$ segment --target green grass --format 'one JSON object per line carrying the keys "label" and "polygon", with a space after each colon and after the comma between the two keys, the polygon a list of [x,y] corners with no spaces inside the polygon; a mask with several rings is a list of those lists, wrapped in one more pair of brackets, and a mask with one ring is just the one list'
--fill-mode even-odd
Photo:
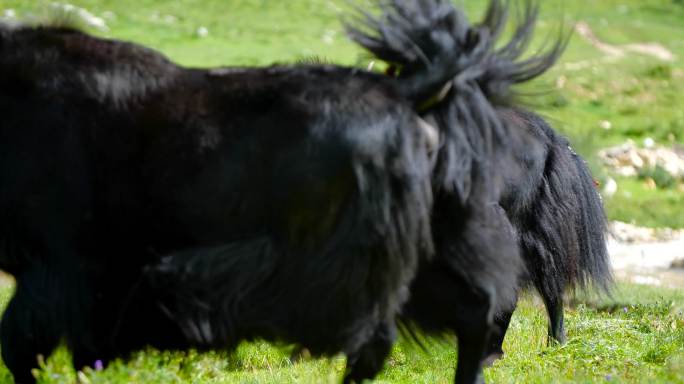
{"label": "green grass", "polygon": [[649,189],[643,181],[635,178],[615,177],[619,187],[617,192],[611,199],[607,199],[605,204],[611,218],[626,222],[632,222],[651,227],[681,227],[682,215],[684,208],[683,192],[676,189]]}
{"label": "green grass", "polygon": [[[538,43],[555,34],[558,19],[587,21],[599,38],[613,44],[657,41],[675,54],[678,60],[668,63],[634,53],[611,61],[577,35],[573,36],[567,51],[559,65],[524,90],[542,93],[530,102],[562,132],[571,138],[574,148],[586,158],[599,179],[613,176],[596,161],[597,149],[633,139],[639,142],[648,136],[665,145],[684,143],[684,109],[680,95],[684,94],[684,3],[680,0],[543,0]],[[602,382],[684,383],[684,292],[621,284],[614,299],[585,298],[567,311],[569,342],[564,346],[546,346],[545,315],[537,300],[526,296],[516,313],[505,345],[508,355],[485,373],[488,380],[495,383]],[[100,35],[134,41],[156,48],[183,65],[205,67],[223,65],[263,65],[317,56],[345,65],[366,65],[368,59],[344,38],[337,16],[346,6],[344,0],[195,0],[172,1],[150,0],[75,0],[70,2],[101,16],[112,11],[108,32],[92,31]],[[336,382],[344,368],[344,358],[313,360],[291,365],[287,359],[289,349],[258,343],[242,345],[235,353],[173,353],[146,351],[135,355],[128,363],[116,362],[103,372],[81,372],[84,382],[101,383],[149,382],[154,383],[235,383]],[[684,193],[674,188],[650,190],[639,179],[618,178],[619,192],[605,202],[610,218],[650,226],[684,227]],[[377,382],[408,383],[446,383],[452,377],[456,353],[450,345],[436,343],[425,353],[405,342],[399,342]],[[62,349],[47,361],[39,374],[41,383],[72,383],[76,376],[67,363],[67,353]],[[49,1],[0,0],[0,11],[12,7],[21,18],[43,13]],[[484,1],[469,1],[466,6],[473,16],[481,12]],[[0,366],[0,383],[9,381],[9,372]],[[206,27],[210,34],[203,39],[196,34],[198,27]],[[5,304],[10,291],[0,289],[0,303]],[[610,121],[612,130],[600,129],[600,121]]]}
{"label": "green grass", "polygon": [[[484,372],[489,383],[607,382],[656,383],[684,383],[684,292],[638,285],[620,284],[612,299],[586,296],[575,300],[566,312],[568,343],[562,346],[547,346],[545,311],[537,298],[529,294],[524,297],[514,316],[504,346],[506,357]],[[288,383],[336,383],[344,370],[345,358],[318,359],[292,364],[288,359],[290,349],[261,342],[241,345],[234,353],[162,352],[151,350],[136,353],[128,362],[116,361],[105,370],[97,372],[90,370],[76,374],[70,367],[67,350],[61,349],[48,359],[38,373],[39,383],[73,383],[77,375],[86,383]],[[436,342],[424,351],[404,340],[396,345],[376,383],[451,383],[457,353],[450,343]],[[0,382],[10,381],[9,372],[0,364]],[[4,306],[10,290],[6,288],[0,291],[0,306]]]}
{"label": "green grass", "polygon": [[[610,60],[575,33],[559,65],[524,90],[539,95],[529,100],[561,131],[570,137],[576,150],[587,158],[595,174],[602,180],[612,175],[597,162],[596,153],[599,148],[633,139],[639,142],[649,136],[662,145],[684,144],[684,112],[680,95],[684,94],[684,6],[680,0],[548,0],[542,2],[542,19],[537,28],[538,44],[556,36],[561,19],[568,26],[579,20],[587,22],[599,38],[611,44],[658,42],[676,55],[677,61],[667,62],[633,53],[621,58]],[[350,8],[344,0],[194,0],[172,1],[150,0],[73,0],[74,4],[85,8],[99,16],[114,14],[107,21],[110,31],[92,31],[100,35],[134,41],[156,48],[183,65],[204,67],[224,65],[265,65],[277,62],[286,63],[313,56],[323,57],[332,62],[347,65],[366,65],[369,59],[345,38],[338,19],[340,14]],[[628,199],[619,194],[609,203],[608,217],[650,226],[684,227],[684,216],[676,206],[684,207],[684,193],[666,190],[644,193],[644,186],[630,180],[620,183],[620,189],[633,197]],[[50,1],[0,0],[0,11],[12,7],[21,18],[45,15]],[[479,17],[485,1],[468,1],[466,7],[473,17]],[[199,27],[208,28],[209,36],[202,38],[196,33]],[[600,129],[601,121],[610,121],[612,130]]]}

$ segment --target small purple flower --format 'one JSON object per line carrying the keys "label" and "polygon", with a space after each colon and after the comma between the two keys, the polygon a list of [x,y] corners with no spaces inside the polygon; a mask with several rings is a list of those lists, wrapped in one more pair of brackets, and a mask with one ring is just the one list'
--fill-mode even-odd
{"label": "small purple flower", "polygon": [[611,381],[612,379],[612,375],[609,374],[605,376],[605,378],[607,381]]}
{"label": "small purple flower", "polygon": [[97,371],[102,371],[104,369],[103,362],[100,360],[96,360],[94,364],[94,369]]}
{"label": "small purple flower", "polygon": [[629,312],[628,311],[627,307],[623,307],[623,312],[625,313]]}

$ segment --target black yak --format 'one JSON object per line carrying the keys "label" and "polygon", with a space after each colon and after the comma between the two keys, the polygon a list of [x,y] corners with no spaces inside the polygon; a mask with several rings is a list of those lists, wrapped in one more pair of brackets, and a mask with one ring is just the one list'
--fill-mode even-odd
{"label": "black yak", "polygon": [[[507,213],[515,228],[526,268],[519,281],[522,287],[533,286],[540,294],[546,307],[549,320],[548,337],[562,344],[566,340],[563,317],[563,298],[566,290],[595,288],[608,293],[613,280],[606,245],[606,219],[603,209],[601,198],[585,161],[573,151],[567,140],[559,135],[540,117],[528,111],[518,109],[509,111],[503,117],[527,135],[528,139],[524,147],[516,151],[514,164],[517,169],[515,175],[507,179],[504,195],[500,203]],[[496,316],[497,330],[491,340],[487,358],[490,362],[503,354],[502,343],[515,306],[500,311]]]}
{"label": "black yak", "polygon": [[[534,24],[534,12],[528,12],[510,42],[502,47],[494,45],[505,21],[502,4],[494,0],[482,25],[469,25],[462,11],[441,0],[399,0],[381,5],[385,16],[349,21],[351,37],[399,70],[396,78],[327,64],[202,70],[179,67],[155,52],[133,44],[95,38],[66,27],[0,27],[0,111],[5,117],[0,128],[0,240],[0,267],[17,277],[17,290],[2,320],[3,358],[19,382],[30,382],[36,354],[47,354],[64,337],[79,367],[126,354],[147,344],[160,348],[232,348],[240,340],[258,337],[297,343],[317,354],[346,353],[348,358],[347,382],[375,376],[395,339],[397,316],[411,330],[416,326],[431,332],[455,331],[459,337],[458,383],[477,382],[490,334],[495,334],[495,313],[514,308],[522,263],[518,254],[517,221],[503,210],[518,148],[535,137],[504,116],[515,109],[508,87],[544,73],[561,51],[560,43],[544,54],[520,60]],[[439,130],[439,148],[430,143],[432,126]],[[434,151],[430,168],[427,150]]]}
{"label": "black yak", "polygon": [[[521,106],[511,88],[539,76],[553,65],[563,50],[567,39],[561,36],[543,53],[524,55],[532,39],[539,6],[529,0],[519,10],[520,19],[507,43],[497,43],[507,21],[509,4],[492,0],[481,24],[470,24],[462,13],[446,0],[390,1],[381,16],[363,15],[363,28],[352,25],[350,35],[377,58],[389,63],[399,80],[452,57],[426,60],[434,51],[455,52],[461,71],[453,79],[443,100],[421,114],[441,132],[433,172],[434,203],[432,227],[437,256],[431,260],[424,260],[411,287],[411,297],[400,317],[411,334],[416,326],[431,333],[456,332],[459,345],[459,368],[456,374],[456,382],[472,382],[482,378],[467,376],[479,370],[480,366],[501,354],[501,344],[516,302],[519,286],[534,285],[541,293],[549,313],[551,336],[563,341],[562,296],[565,288],[571,286],[585,287],[591,282],[601,287],[609,286],[610,274],[604,239],[605,221],[600,199],[586,165],[542,119]],[[491,141],[482,140],[482,132],[491,134]],[[510,249],[520,247],[520,257]],[[495,327],[485,326],[494,320]],[[525,267],[519,266],[521,256]]]}
{"label": "black yak", "polygon": [[[398,317],[411,335],[416,327],[433,334],[453,331],[457,334],[460,352],[455,382],[468,383],[480,381],[482,361],[505,328],[501,318],[515,307],[520,280],[527,276],[518,249],[525,251],[525,262],[532,265],[531,253],[524,246],[524,226],[520,221],[521,213],[515,211],[515,203],[530,195],[522,186],[542,173],[527,162],[527,156],[535,156],[544,143],[534,125],[520,124],[521,117],[529,113],[517,106],[510,87],[540,75],[553,64],[563,49],[564,41],[560,39],[548,52],[520,59],[531,38],[537,12],[533,3],[527,3],[522,18],[510,41],[502,46],[495,45],[506,22],[506,7],[498,1],[492,1],[483,24],[469,25],[462,11],[440,0],[398,1],[379,4],[383,14],[379,18],[364,13],[348,22],[348,31],[353,39],[391,66],[397,81],[409,88],[416,74],[425,73],[442,80],[445,61],[453,63],[458,70],[438,93],[425,94],[415,106],[420,115],[439,131],[440,143],[433,156],[432,183],[435,198],[432,214],[432,234],[436,252],[435,259],[422,259],[417,276],[410,286],[410,298]],[[232,292],[237,288],[225,282],[226,273],[215,267],[216,250],[207,249],[171,255],[146,269],[145,290],[170,319],[188,329],[193,345],[202,345],[215,339],[214,333],[203,331],[202,324],[226,321],[233,314],[214,310],[231,307],[221,290]],[[395,338],[393,322],[379,323],[369,340],[352,359],[346,379],[357,381],[374,376],[381,368]],[[587,213],[599,223],[602,219],[600,208]],[[132,328],[139,322],[136,314],[130,322]],[[316,348],[305,341],[300,345]],[[547,274],[548,279],[558,278]]]}
{"label": "black yak", "polygon": [[[382,14],[378,17],[363,12],[348,21],[347,28],[351,37],[381,60],[390,63],[395,81],[405,87],[402,93],[415,88],[414,80],[419,73],[440,80],[443,86],[439,92],[425,93],[414,106],[419,114],[440,132],[439,147],[433,152],[432,185],[435,199],[431,218],[435,257],[421,259],[417,277],[410,286],[410,298],[398,316],[410,335],[416,327],[433,334],[453,331],[458,335],[459,361],[455,379],[459,384],[481,381],[481,365],[491,336],[496,334],[495,313],[515,306],[519,278],[523,273],[516,232],[500,202],[507,196],[507,183],[515,172],[523,172],[513,163],[516,151],[534,138],[504,116],[516,108],[509,87],[538,76],[551,66],[562,50],[562,41],[546,53],[520,60],[535,21],[535,8],[529,5],[511,41],[501,47],[495,45],[506,20],[504,7],[499,1],[492,1],[485,21],[479,25],[469,25],[462,11],[445,0],[397,1],[379,3]],[[160,262],[147,267],[141,292],[147,292],[148,300],[156,301],[161,313],[183,328],[191,345],[218,346],[224,344],[223,335],[233,332],[234,305],[228,292],[240,291],[241,278],[235,284],[227,282],[230,274],[222,270],[218,249],[201,249],[169,255]],[[393,321],[379,323],[366,344],[351,359],[345,381],[357,381],[374,377],[381,368],[396,336]],[[124,322],[131,330],[140,324],[137,309],[155,306],[134,304],[135,311]],[[316,344],[305,340],[299,344],[316,352]],[[216,337],[217,327],[205,324],[222,324]],[[147,326],[160,323],[156,320]]]}
{"label": "black yak", "polygon": [[3,359],[18,383],[31,382],[37,354],[48,355],[63,338],[71,351],[76,368],[117,357],[147,344],[163,348],[231,348],[241,340],[256,337],[302,343],[318,354],[347,353],[352,371],[360,349],[372,341],[377,329],[392,329],[420,260],[431,255],[430,211],[429,128],[415,113],[415,105],[436,94],[455,73],[454,62],[443,62],[439,78],[425,71],[401,81],[356,69],[325,65],[305,65],[201,70],[177,66],[158,53],[135,44],[97,38],[68,27],[2,25],[0,29],[0,177],[0,267],[16,277],[16,291],[3,315],[0,333]]}

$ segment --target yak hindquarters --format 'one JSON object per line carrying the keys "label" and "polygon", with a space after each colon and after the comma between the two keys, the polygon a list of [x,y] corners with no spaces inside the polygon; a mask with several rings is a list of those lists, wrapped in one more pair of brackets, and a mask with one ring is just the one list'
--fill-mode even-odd
{"label": "yak hindquarters", "polygon": [[[520,110],[511,110],[504,117],[515,124],[520,133],[529,140],[515,152],[520,177],[509,183],[506,199],[502,202],[518,233],[521,252],[527,271],[522,277],[521,285],[533,285],[542,297],[549,317],[549,338],[561,343],[565,342],[563,311],[564,293],[570,288],[597,288],[605,292],[609,290],[612,282],[612,275],[606,245],[606,218],[599,193],[585,161],[570,148],[567,140],[558,135],[542,118],[532,113]],[[501,355],[503,339],[515,306],[497,313],[497,323],[500,329],[493,338],[489,349],[490,355]]]}
{"label": "yak hindquarters", "polygon": [[606,218],[600,197],[586,163],[570,149],[566,141],[553,135],[553,145],[547,157],[543,182],[519,230],[521,247],[526,262],[530,280],[542,297],[549,316],[549,337],[561,343],[565,342],[566,338],[563,319],[564,295],[568,289],[577,288],[581,289],[596,288],[607,292],[613,280],[606,245]]}

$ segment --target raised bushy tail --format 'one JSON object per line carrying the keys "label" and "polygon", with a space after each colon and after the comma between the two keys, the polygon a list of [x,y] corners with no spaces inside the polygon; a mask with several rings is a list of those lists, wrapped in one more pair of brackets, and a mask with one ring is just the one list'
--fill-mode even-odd
{"label": "raised bushy tail", "polygon": [[487,94],[501,96],[507,93],[509,85],[527,81],[541,74],[551,67],[563,49],[565,40],[560,40],[546,53],[519,60],[531,41],[539,7],[530,1],[526,2],[521,19],[510,41],[502,47],[494,48],[508,19],[508,5],[498,0],[491,0],[484,20],[480,24],[471,25],[462,11],[446,0],[393,0],[377,2],[383,15],[376,17],[361,11],[359,16],[346,23],[347,31],[351,38],[381,60],[399,67],[401,71],[399,77],[403,80],[399,86],[402,93],[407,99],[420,103],[435,95],[450,81],[465,82],[473,79],[486,88]]}
{"label": "raised bushy tail", "polygon": [[498,106],[512,104],[514,94],[511,87],[539,76],[553,65],[563,50],[568,39],[558,38],[546,51],[520,58],[526,53],[532,39],[538,11],[537,4],[528,0],[518,10],[517,24],[509,41],[502,44],[498,41],[508,21],[509,6],[507,1],[491,0],[483,21],[477,25],[469,23],[463,11],[447,0],[377,0],[381,15],[377,16],[361,11],[346,23],[347,32],[352,39],[376,57],[397,69],[397,90],[408,100],[413,102],[419,112],[428,112],[436,122],[443,142],[434,174],[437,187],[456,192],[464,200],[470,195],[471,169],[476,161],[488,161],[493,150],[505,149],[510,132],[493,111]]}

